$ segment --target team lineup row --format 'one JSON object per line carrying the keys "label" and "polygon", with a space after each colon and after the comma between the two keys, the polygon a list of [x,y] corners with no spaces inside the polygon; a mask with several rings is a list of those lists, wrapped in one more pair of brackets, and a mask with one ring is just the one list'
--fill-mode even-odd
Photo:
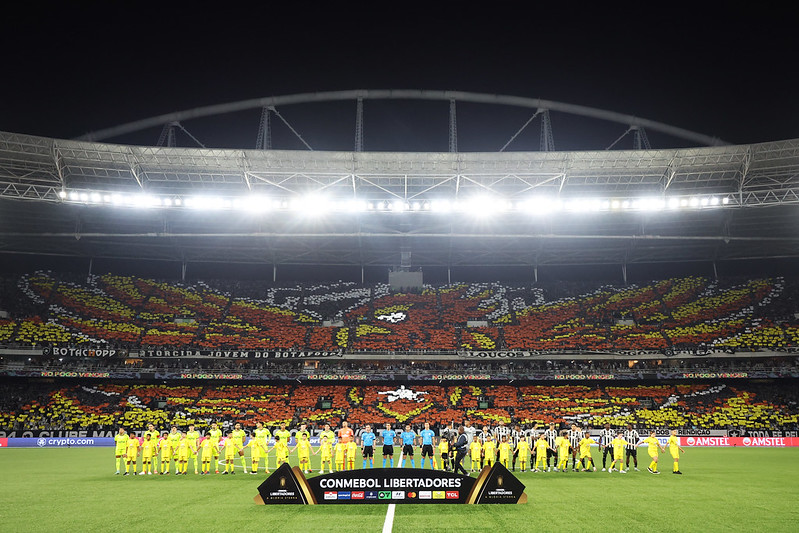
{"label": "team lineup row", "polygon": [[[321,455],[320,473],[349,470],[354,469],[357,453],[362,455],[362,468],[374,468],[375,450],[379,441],[382,446],[382,467],[394,467],[395,444],[401,445],[400,466],[404,467],[407,461],[415,468],[415,447],[420,448],[420,468],[424,468],[428,458],[432,469],[438,469],[437,455],[441,460],[441,469],[454,471],[467,456],[471,463],[471,472],[479,471],[483,466],[498,462],[515,471],[518,462],[519,470],[567,472],[570,457],[573,471],[597,471],[591,452],[592,446],[599,446],[602,454],[602,471],[627,473],[632,459],[634,469],[638,471],[637,448],[645,444],[651,460],[647,471],[658,475],[658,454],[668,448],[673,461],[673,473],[679,474],[679,456],[685,451],[680,447],[676,429],[672,430],[666,446],[661,445],[654,430],[645,438],[640,438],[637,431],[629,425],[626,431],[612,430],[606,425],[596,442],[588,431],[573,424],[571,430],[556,431],[552,423],[546,431],[538,432],[535,425],[532,435],[514,430],[477,433],[469,424],[460,428],[466,435],[467,450],[462,445],[464,456],[455,453],[457,435],[454,431],[437,436],[428,422],[418,434],[407,424],[401,432],[389,425],[375,433],[368,424],[357,436],[344,420],[341,428],[333,432],[328,424],[319,434],[316,449],[311,443],[311,435],[304,423],[294,433],[295,445],[288,447],[293,434],[283,425],[272,433],[259,421],[249,437],[239,424],[225,434],[213,423],[206,435],[202,435],[191,425],[186,432],[173,427],[161,435],[151,423],[140,439],[119,428],[115,441],[116,475],[124,468],[124,475],[168,475],[172,466],[176,475],[187,475],[190,461],[196,474],[219,473],[220,463],[224,470],[222,474],[235,474],[235,458],[239,458],[244,473],[257,474],[263,460],[263,470],[269,474],[270,453],[274,450],[276,467],[288,462],[290,454],[296,452],[300,469],[311,474],[311,455]],[[247,448],[250,452],[250,464],[248,469],[245,454]],[[610,466],[606,468],[606,460],[611,457]]]}

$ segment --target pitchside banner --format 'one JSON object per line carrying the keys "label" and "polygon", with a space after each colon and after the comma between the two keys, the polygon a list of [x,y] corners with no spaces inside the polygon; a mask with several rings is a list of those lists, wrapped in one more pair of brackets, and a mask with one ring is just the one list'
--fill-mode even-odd
{"label": "pitchside banner", "polygon": [[111,447],[115,444],[113,438],[101,437],[71,438],[73,437],[54,437],[50,438],[44,437],[38,438],[4,438],[0,439],[0,447],[19,448],[59,448],[82,447]]}
{"label": "pitchside banner", "polygon": [[476,478],[444,471],[409,468],[384,468],[351,470],[322,475],[306,479],[299,467],[292,468],[285,462],[257,488],[259,493],[253,500],[258,504],[349,504],[378,503],[450,504],[501,503],[508,504],[527,503],[527,496],[524,492],[524,485],[509,471],[498,462],[492,467],[486,466]]}
{"label": "pitchside banner", "polygon": [[791,437],[680,437],[680,445],[688,447],[736,447],[740,446],[745,447],[790,447],[799,446],[799,438]]}

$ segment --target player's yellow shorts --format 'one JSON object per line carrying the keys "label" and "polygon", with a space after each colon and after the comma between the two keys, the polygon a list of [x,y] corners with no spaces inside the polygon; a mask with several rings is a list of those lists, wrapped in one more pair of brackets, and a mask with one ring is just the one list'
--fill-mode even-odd
{"label": "player's yellow shorts", "polygon": [[616,460],[620,461],[624,459],[623,454],[614,454],[614,460]]}
{"label": "player's yellow shorts", "polygon": [[116,448],[115,451],[115,455],[119,456],[127,454],[126,453],[127,449],[125,448]]}
{"label": "player's yellow shorts", "polygon": [[299,456],[299,461],[302,462],[310,462],[310,455],[306,454]]}

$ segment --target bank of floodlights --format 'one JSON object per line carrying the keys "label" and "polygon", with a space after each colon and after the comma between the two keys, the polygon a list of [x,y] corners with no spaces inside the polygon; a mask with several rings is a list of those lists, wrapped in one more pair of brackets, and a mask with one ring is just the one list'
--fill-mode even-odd
{"label": "bank of floodlights", "polygon": [[705,195],[642,197],[580,197],[536,196],[507,198],[496,195],[475,195],[456,198],[350,198],[330,197],[319,194],[276,197],[256,194],[242,195],[218,195],[208,194],[186,195],[164,195],[140,193],[129,194],[83,190],[63,190],[58,194],[62,204],[101,205],[145,209],[181,209],[203,211],[230,210],[256,213],[285,212],[308,216],[322,216],[326,214],[405,214],[422,213],[445,214],[457,213],[479,217],[507,214],[526,214],[534,217],[556,214],[582,214],[616,212],[651,212],[714,208],[737,205],[736,197],[727,195]]}

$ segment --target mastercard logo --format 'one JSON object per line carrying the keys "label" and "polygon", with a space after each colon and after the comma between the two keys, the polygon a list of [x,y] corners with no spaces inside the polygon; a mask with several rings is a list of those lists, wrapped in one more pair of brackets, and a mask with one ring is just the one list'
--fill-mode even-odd
{"label": "mastercard logo", "polygon": [[410,498],[415,498],[417,497],[417,493],[415,492],[409,492],[408,494],[407,492],[407,497]]}

